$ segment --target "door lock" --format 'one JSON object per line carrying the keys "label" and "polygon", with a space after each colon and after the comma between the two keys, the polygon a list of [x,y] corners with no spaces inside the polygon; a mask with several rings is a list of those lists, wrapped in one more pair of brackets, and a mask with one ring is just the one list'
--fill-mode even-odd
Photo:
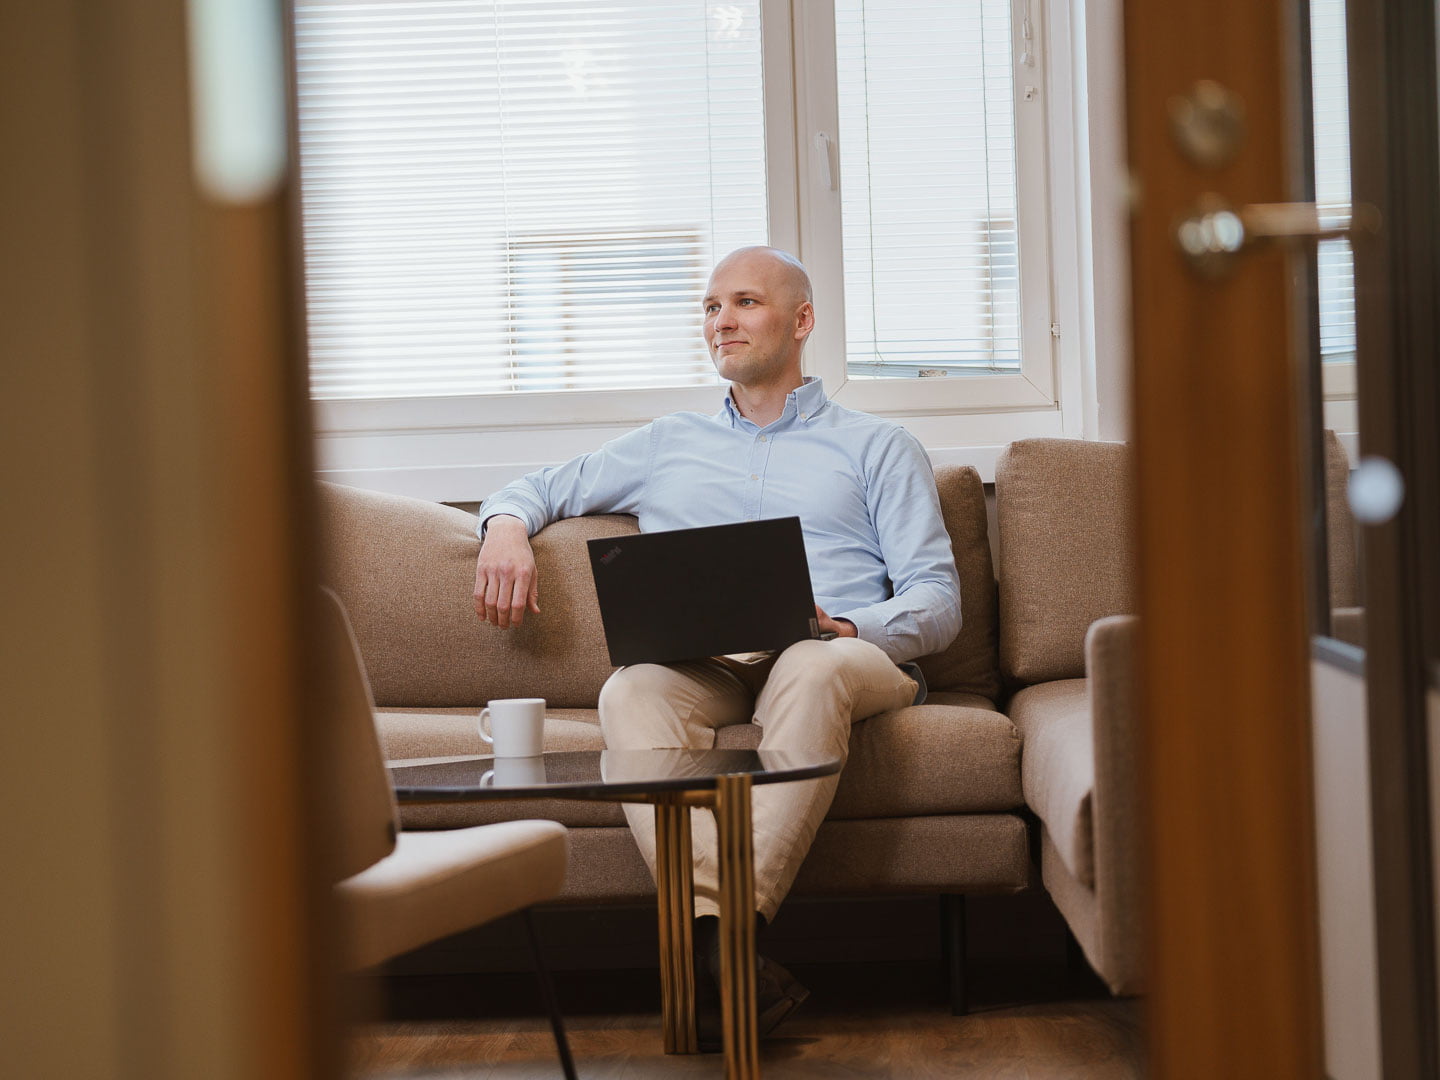
{"label": "door lock", "polygon": [[1199,80],[1188,93],[1171,99],[1168,103],[1172,136],[1178,148],[1193,163],[1203,168],[1219,169],[1233,161],[1243,144],[1246,129],[1244,103],[1238,95],[1213,80]]}

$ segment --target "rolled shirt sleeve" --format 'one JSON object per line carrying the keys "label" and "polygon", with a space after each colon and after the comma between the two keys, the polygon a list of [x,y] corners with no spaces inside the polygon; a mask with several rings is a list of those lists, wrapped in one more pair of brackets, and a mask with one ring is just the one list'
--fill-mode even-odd
{"label": "rolled shirt sleeve", "polygon": [[866,467],[867,494],[872,521],[894,593],[890,598],[867,606],[829,612],[833,617],[846,619],[856,625],[858,636],[880,647],[897,664],[941,651],[953,641],[961,626],[960,587],[949,536],[943,521],[931,464],[921,444],[909,433],[896,427],[890,437],[877,441]]}
{"label": "rolled shirt sleeve", "polygon": [[512,482],[482,502],[477,533],[483,538],[487,520],[503,513],[521,519],[530,537],[558,519],[597,513],[638,513],[653,455],[653,423],[608,441],[597,450],[579,456],[563,464],[539,469]]}

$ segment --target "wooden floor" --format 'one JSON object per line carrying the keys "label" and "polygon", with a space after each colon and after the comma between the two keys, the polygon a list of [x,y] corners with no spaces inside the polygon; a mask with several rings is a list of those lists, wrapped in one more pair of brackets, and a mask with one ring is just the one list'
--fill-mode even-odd
{"label": "wooden floor", "polygon": [[[1108,1080],[1142,1076],[1138,1002],[1106,997],[1091,978],[1044,970],[972,972],[973,1012],[952,1017],[933,965],[823,965],[794,969],[813,992],[809,1002],[762,1044],[762,1070],[766,1078],[986,1078]],[[351,1040],[352,1076],[387,1080],[517,1080],[560,1076],[548,1024],[539,1014],[533,981],[513,976],[441,977],[390,980],[387,1020],[359,1027]],[[617,973],[563,973],[560,977],[562,1005],[579,1076],[590,1080],[659,1080],[724,1076],[719,1055],[667,1056],[661,1050],[653,971]]]}

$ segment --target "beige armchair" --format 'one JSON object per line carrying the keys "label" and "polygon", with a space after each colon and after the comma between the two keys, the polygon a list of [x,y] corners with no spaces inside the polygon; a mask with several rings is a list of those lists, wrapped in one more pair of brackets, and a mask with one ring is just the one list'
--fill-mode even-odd
{"label": "beige armchair", "polygon": [[567,855],[567,829],[553,821],[515,821],[437,832],[399,832],[397,809],[376,732],[371,694],[347,616],[337,596],[325,589],[323,603],[327,666],[324,681],[329,702],[337,794],[332,842],[332,869],[341,927],[341,955],[345,970],[361,970],[424,944],[517,911],[523,911],[541,987],[565,1077],[574,1080],[574,1068],[550,980],[542,960],[529,910],[531,905],[557,896],[563,888]]}

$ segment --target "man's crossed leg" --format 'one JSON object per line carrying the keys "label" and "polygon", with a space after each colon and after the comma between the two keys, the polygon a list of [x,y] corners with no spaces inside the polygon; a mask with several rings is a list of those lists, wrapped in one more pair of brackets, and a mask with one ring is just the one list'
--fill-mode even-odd
{"label": "man's crossed leg", "polygon": [[[761,727],[761,750],[821,750],[846,760],[852,722],[912,703],[918,686],[875,645],[854,637],[827,641],[801,641],[781,652],[748,658],[724,657],[673,665],[636,665],[618,670],[603,687],[598,705],[606,747],[616,749],[713,748],[718,728],[752,721]],[[755,788],[752,798],[757,916],[762,927],[772,920],[791,885],[835,794],[837,775]],[[697,955],[703,969],[717,977],[715,924],[719,911],[718,854],[713,815],[692,813]],[[761,1034],[779,1022],[807,993],[778,964],[760,959],[757,994]],[[625,813],[642,855],[654,875],[656,845],[654,819],[649,807],[626,805]]]}

